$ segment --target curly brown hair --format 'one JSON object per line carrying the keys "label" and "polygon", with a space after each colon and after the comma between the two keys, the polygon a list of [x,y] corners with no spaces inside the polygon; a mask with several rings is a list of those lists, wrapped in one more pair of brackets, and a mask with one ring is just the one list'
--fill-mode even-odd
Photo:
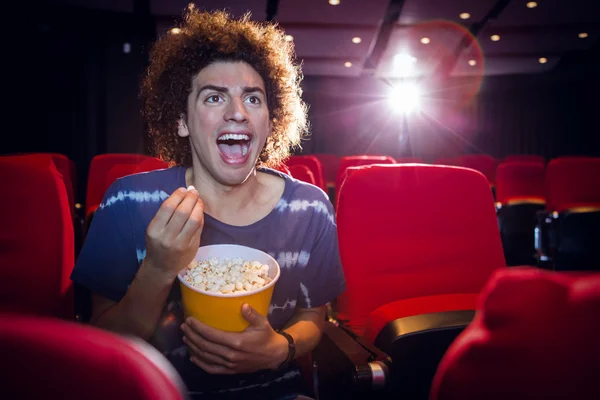
{"label": "curly brown hair", "polygon": [[192,3],[187,8],[178,34],[167,34],[157,40],[150,52],[150,63],[141,84],[141,95],[144,102],[143,114],[146,120],[154,154],[165,161],[182,165],[191,165],[191,149],[188,138],[177,136],[178,119],[187,114],[187,99],[192,89],[192,80],[205,66],[218,61],[242,61],[247,63],[259,73],[265,84],[269,114],[272,124],[272,130],[258,159],[257,166],[275,167],[287,159],[292,148],[300,146],[300,140],[308,129],[307,108],[301,97],[302,91],[300,85],[302,75],[300,67],[295,61],[293,44],[285,40],[285,34],[276,24],[251,21],[249,13],[236,20],[224,11],[199,12]]}

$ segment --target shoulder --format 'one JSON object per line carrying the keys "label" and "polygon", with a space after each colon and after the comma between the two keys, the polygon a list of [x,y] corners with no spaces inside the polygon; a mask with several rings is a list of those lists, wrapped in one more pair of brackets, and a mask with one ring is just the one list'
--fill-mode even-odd
{"label": "shoulder", "polygon": [[107,191],[102,202],[99,207],[101,209],[120,203],[136,202],[137,203],[161,203],[170,196],[171,193],[180,186],[179,182],[184,171],[183,167],[174,167],[170,168],[133,174],[122,177],[113,182]]}
{"label": "shoulder", "polygon": [[302,218],[310,216],[313,223],[317,218],[335,225],[335,214],[333,206],[326,193],[318,187],[308,183],[295,179],[288,175],[273,170],[269,170],[285,179],[285,189],[283,195],[275,207],[281,212],[288,212],[291,214],[303,214]]}

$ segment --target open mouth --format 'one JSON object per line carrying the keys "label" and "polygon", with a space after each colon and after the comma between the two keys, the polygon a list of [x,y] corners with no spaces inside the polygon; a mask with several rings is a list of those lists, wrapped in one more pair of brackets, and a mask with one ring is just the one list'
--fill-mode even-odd
{"label": "open mouth", "polygon": [[251,142],[252,136],[247,133],[222,133],[217,139],[217,145],[220,151],[222,158],[227,162],[236,164],[245,162],[251,147]]}

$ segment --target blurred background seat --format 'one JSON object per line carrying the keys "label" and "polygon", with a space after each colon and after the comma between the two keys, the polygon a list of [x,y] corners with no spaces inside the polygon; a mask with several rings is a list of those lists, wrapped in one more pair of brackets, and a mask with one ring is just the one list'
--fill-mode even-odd
{"label": "blurred background seat", "polygon": [[313,173],[309,167],[305,165],[301,164],[298,164],[289,166],[290,173],[292,177],[299,180],[316,186],[316,179]]}
{"label": "blurred background seat", "polygon": [[318,158],[312,155],[306,155],[302,156],[296,155],[289,158],[286,163],[289,168],[297,165],[301,165],[305,166],[309,169],[313,176],[314,182],[313,184],[321,189],[327,193],[327,188],[324,175],[323,169],[321,163]]}
{"label": "blurred background seat", "polygon": [[4,377],[1,392],[8,394],[7,399],[30,399],[43,398],[49,395],[65,400],[74,399],[95,399],[182,400],[188,398],[186,389],[178,374],[168,361],[154,348],[140,339],[122,337],[104,330],[52,318],[42,318],[6,313],[1,313],[0,318],[0,350],[2,354],[0,369]]}
{"label": "blurred background seat", "polygon": [[558,273],[527,268],[517,268],[497,271],[486,286],[478,303],[478,312],[476,317],[451,346],[441,362],[435,376],[430,400],[470,400],[573,399],[590,400],[600,398],[600,389],[596,365],[600,357],[600,342],[597,335],[600,326],[600,274]]}
{"label": "blurred background seat", "polygon": [[496,174],[496,194],[498,222],[501,234],[506,261],[508,266],[523,265],[536,265],[535,230],[538,214],[545,210],[546,197],[545,190],[545,169],[544,164],[534,161],[506,161],[499,164]]}
{"label": "blurred background seat", "polygon": [[20,156],[0,157],[0,171],[2,184],[0,188],[0,208],[2,223],[0,229],[0,270],[2,285],[0,292],[0,309],[70,319],[74,317],[73,304],[73,286],[69,277],[74,265],[75,250],[74,245],[74,233],[69,201],[63,174],[58,171],[53,156],[45,154],[33,154]]}

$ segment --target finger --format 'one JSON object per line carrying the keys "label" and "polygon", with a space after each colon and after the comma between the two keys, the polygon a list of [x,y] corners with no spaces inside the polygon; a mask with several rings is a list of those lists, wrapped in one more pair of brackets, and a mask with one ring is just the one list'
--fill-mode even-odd
{"label": "finger", "polygon": [[206,340],[206,341],[221,345],[229,349],[239,350],[241,347],[241,340],[240,333],[232,332],[226,332],[209,326],[192,317],[186,319],[185,325],[190,328],[194,332]]}
{"label": "finger", "polygon": [[237,361],[234,355],[235,350],[231,348],[211,341],[194,331],[194,329],[183,323],[183,330],[188,342],[191,342],[199,351],[212,354],[220,357],[222,361],[233,363]]}
{"label": "finger", "polygon": [[208,373],[213,374],[227,374],[225,375],[235,374],[236,372],[225,367],[221,365],[213,365],[205,362],[195,357],[190,357],[190,361]]}
{"label": "finger", "polygon": [[224,357],[202,350],[198,347],[190,340],[184,336],[183,341],[188,347],[192,356],[204,361],[210,364],[215,365],[222,365],[228,368],[233,370],[236,368],[236,364],[229,361],[224,358]]}
{"label": "finger", "polygon": [[260,328],[264,328],[267,323],[267,318],[258,313],[255,309],[254,309],[248,304],[246,303],[242,305],[242,315],[247,322],[251,323],[249,327]]}
{"label": "finger", "polygon": [[187,221],[193,209],[197,203],[198,197],[198,192],[194,189],[187,192],[184,198],[177,207],[177,208],[173,213],[167,225],[166,230],[168,234],[172,234],[175,236],[179,235],[183,227]]}
{"label": "finger", "polygon": [[194,206],[188,219],[181,230],[179,237],[183,240],[187,240],[191,241],[194,237],[200,230],[200,235],[204,224],[204,202],[199,198]]}
{"label": "finger", "polygon": [[166,226],[175,211],[181,202],[185,197],[188,191],[184,188],[178,188],[163,202],[155,216],[148,227],[159,227],[161,228]]}

